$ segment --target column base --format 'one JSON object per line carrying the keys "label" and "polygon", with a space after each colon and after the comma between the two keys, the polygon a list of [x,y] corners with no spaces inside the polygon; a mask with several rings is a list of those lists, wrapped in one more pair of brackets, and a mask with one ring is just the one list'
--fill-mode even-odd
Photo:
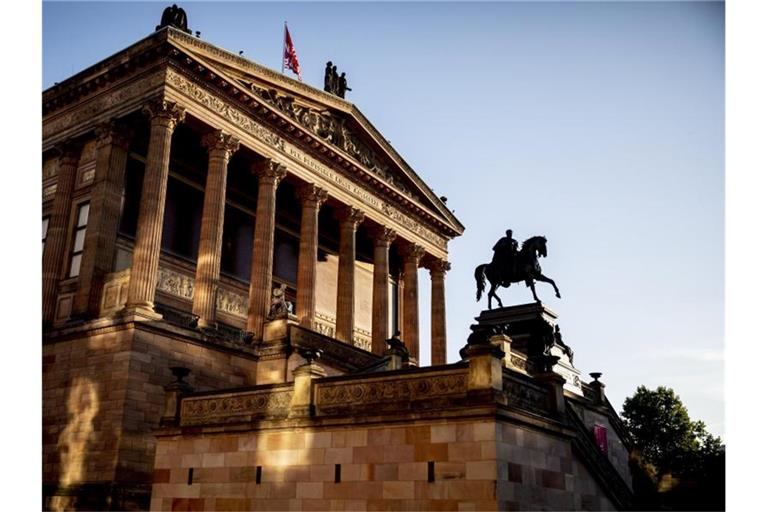
{"label": "column base", "polygon": [[120,312],[121,316],[128,317],[133,317],[132,321],[153,321],[162,320],[163,316],[155,311],[153,303],[143,303],[141,304],[136,304],[126,305]]}

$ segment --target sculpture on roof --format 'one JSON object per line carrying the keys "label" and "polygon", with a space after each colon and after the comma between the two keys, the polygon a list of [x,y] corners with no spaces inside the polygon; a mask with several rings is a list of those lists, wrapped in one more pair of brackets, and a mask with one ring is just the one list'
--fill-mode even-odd
{"label": "sculpture on roof", "polygon": [[333,65],[332,61],[328,61],[326,64],[324,80],[324,90],[341,98],[345,98],[346,91],[351,91],[352,89],[347,86],[346,74],[343,71],[340,76],[337,71],[337,67]]}
{"label": "sculpture on roof", "polygon": [[156,28],[157,31],[164,27],[171,26],[190,34],[191,32],[187,26],[187,17],[185,11],[174,3],[172,6],[165,8],[162,14],[160,24]]}
{"label": "sculpture on roof", "polygon": [[519,251],[515,250],[517,243],[512,237],[512,231],[508,229],[506,238],[502,238],[494,247],[495,254],[492,263],[478,265],[475,271],[475,276],[477,284],[477,292],[476,299],[479,301],[485,288],[486,277],[491,285],[488,295],[488,309],[492,309],[491,299],[495,297],[499,307],[504,307],[496,292],[498,286],[507,287],[512,283],[523,281],[531,289],[535,302],[540,302],[535,290],[535,281],[547,282],[552,285],[558,298],[560,298],[560,293],[554,281],[541,273],[541,268],[538,261],[538,256],[547,257],[546,237],[540,236],[534,236],[525,241]]}

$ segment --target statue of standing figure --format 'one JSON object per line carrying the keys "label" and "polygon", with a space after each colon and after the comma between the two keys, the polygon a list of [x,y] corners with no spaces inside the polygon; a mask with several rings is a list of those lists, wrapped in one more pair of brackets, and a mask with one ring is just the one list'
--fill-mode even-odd
{"label": "statue of standing figure", "polygon": [[324,91],[328,92],[344,99],[346,92],[353,90],[347,86],[347,81],[345,73],[343,71],[340,76],[337,71],[337,67],[333,65],[332,61],[328,61],[326,64],[324,80]]}

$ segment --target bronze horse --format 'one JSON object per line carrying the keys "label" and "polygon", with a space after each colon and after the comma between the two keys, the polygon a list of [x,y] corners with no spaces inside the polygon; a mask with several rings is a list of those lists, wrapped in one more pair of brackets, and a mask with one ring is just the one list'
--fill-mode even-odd
{"label": "bronze horse", "polygon": [[499,307],[504,307],[496,292],[499,286],[509,287],[509,283],[524,281],[527,287],[531,288],[535,302],[541,302],[536,294],[534,281],[547,282],[552,285],[558,298],[562,296],[553,280],[543,275],[538,260],[538,256],[547,257],[546,237],[542,236],[534,236],[524,242],[521,249],[514,257],[515,261],[510,261],[507,268],[500,268],[492,263],[478,265],[475,271],[475,277],[477,284],[477,296],[475,300],[479,301],[485,288],[485,279],[487,278],[491,285],[488,295],[488,309],[492,309],[492,297],[496,298]]}

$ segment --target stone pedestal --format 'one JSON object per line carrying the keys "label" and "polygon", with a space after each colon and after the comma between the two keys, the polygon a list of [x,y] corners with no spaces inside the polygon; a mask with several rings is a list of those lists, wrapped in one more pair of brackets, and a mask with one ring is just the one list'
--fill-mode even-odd
{"label": "stone pedestal", "polygon": [[581,372],[571,364],[565,346],[555,333],[557,314],[542,303],[533,303],[482,311],[476,319],[477,323],[472,326],[473,337],[488,339],[492,339],[502,334],[512,339],[508,345],[501,344],[500,348],[505,348],[504,365],[515,371],[531,375],[544,373],[540,364],[541,356],[546,352],[559,358],[558,362],[553,366],[552,371],[565,378],[564,389],[572,393],[583,396],[581,388]]}
{"label": "stone pedestal", "polygon": [[312,383],[313,379],[325,377],[326,373],[322,367],[311,361],[306,364],[299,366],[293,371],[294,381],[294,388],[290,406],[291,410],[290,415],[292,417],[310,416],[314,413],[314,409]]}
{"label": "stone pedestal", "polygon": [[299,319],[295,315],[289,314],[286,318],[272,320],[264,323],[262,337],[261,339],[265,342],[274,341],[280,339],[284,339],[288,337],[291,324],[292,325],[299,325]]}

